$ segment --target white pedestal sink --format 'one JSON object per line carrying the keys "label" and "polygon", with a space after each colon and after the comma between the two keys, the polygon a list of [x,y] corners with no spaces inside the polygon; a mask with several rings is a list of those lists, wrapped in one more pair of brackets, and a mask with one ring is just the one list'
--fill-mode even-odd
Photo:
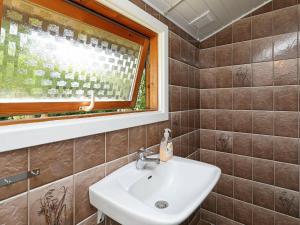
{"label": "white pedestal sink", "polygon": [[137,170],[135,166],[135,161],[119,169],[95,184],[89,187],[90,203],[97,208],[97,209],[123,225],[178,225],[193,213],[211,191],[220,177],[221,171],[218,167],[197,161],[176,157],[174,157],[167,162],[152,166],[142,170]]}

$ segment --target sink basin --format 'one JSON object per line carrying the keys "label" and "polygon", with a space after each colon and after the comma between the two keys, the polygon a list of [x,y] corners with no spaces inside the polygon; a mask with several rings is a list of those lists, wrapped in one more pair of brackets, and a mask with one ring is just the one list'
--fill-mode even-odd
{"label": "sink basin", "polygon": [[176,157],[174,157],[167,162],[163,162],[159,165],[151,165],[142,170],[137,170],[135,166],[135,161],[119,169],[95,184],[89,187],[90,202],[94,206],[101,212],[123,225],[178,225],[194,212],[211,191],[220,177],[221,171],[218,167],[197,161]]}

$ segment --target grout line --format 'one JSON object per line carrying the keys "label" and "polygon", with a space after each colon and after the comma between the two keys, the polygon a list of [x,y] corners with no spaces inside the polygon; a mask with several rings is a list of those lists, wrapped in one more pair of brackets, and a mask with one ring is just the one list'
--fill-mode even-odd
{"label": "grout line", "polygon": [[[297,50],[297,70],[296,68],[297,74],[297,78],[298,84],[299,86],[299,76],[300,70],[299,72],[300,64],[299,60],[300,54],[299,56],[300,48],[300,36],[299,32],[297,32],[297,45],[298,43]],[[298,127],[298,165],[300,164],[300,156],[299,139],[300,135],[299,130],[299,125]],[[299,200],[300,198],[300,166],[298,166],[298,171],[299,175],[298,177],[299,181],[298,186],[299,184],[299,190],[298,188],[299,195],[298,193]],[[299,103],[300,97],[300,90],[298,86],[298,112],[300,111],[300,107]],[[298,19],[300,15],[299,14],[299,0],[298,3],[297,13]],[[299,211],[300,214],[300,201],[299,201],[298,205]],[[299,113],[298,116],[298,125],[300,121]],[[299,22],[298,24],[298,29],[299,31]],[[298,216],[300,216],[299,214]]]}
{"label": "grout line", "polygon": [[[27,200],[27,208],[29,203],[28,204],[28,200],[29,192],[24,191],[26,192],[20,193],[18,194],[2,200],[0,200],[0,205],[1,205],[5,203],[18,198],[22,196],[25,196],[26,194]],[[28,209],[27,215],[29,215],[29,211]],[[2,223],[1,225],[3,225]],[[29,217],[28,218],[29,220]]]}
{"label": "grout line", "polygon": [[[295,33],[299,31],[291,31],[293,32],[289,32],[278,34],[274,34],[276,35],[270,34],[272,35],[257,38],[251,39],[240,41],[234,42],[232,39],[232,42],[227,44],[218,45],[218,46],[216,45],[211,47],[198,49],[201,50],[209,50],[213,48],[220,47],[232,44],[239,44],[243,42],[251,42],[264,39],[270,39],[268,38],[272,39],[271,38],[285,35]],[[210,67],[204,68],[202,68],[198,67],[201,69],[207,69]],[[276,61],[281,61],[279,60],[273,60]],[[260,63],[258,62],[253,62],[254,63]],[[178,60],[176,60],[180,62],[182,61]],[[224,66],[219,66],[222,67],[226,67]],[[270,12],[269,12],[267,13],[272,13]],[[238,64],[237,64],[235,65],[240,65]],[[291,7],[293,7],[292,5]],[[251,61],[252,63],[252,59]],[[214,68],[213,66],[212,68]],[[273,25],[273,22],[272,23]]]}
{"label": "grout line", "polygon": [[53,185],[65,180],[72,178],[74,176],[73,174],[68,176],[67,176],[54,181],[50,182],[46,184],[44,184],[40,186],[34,188],[29,191],[31,191],[38,190],[44,188],[44,187]]}
{"label": "grout line", "polygon": [[[300,54],[299,56],[300,48],[300,37],[299,32],[297,32],[297,45],[298,43],[297,50],[297,70],[296,68],[297,74],[297,78],[298,84],[299,86],[299,76],[300,70],[299,72],[300,64],[299,60]],[[299,130],[299,125],[298,127],[298,165],[300,164],[300,156],[299,139],[300,135]],[[300,166],[298,166],[298,170],[299,175],[298,177],[299,181],[298,186],[299,184],[299,189],[298,192],[299,192],[298,196],[300,200]],[[300,107],[299,103],[300,97],[300,90],[298,86],[298,112],[300,111]],[[299,16],[299,5],[296,5],[298,6],[297,11],[297,15],[299,19],[300,14]],[[298,206],[299,210],[299,215],[300,213],[300,202],[299,200]],[[298,125],[300,121],[299,113],[298,116]],[[298,24],[298,29],[299,31],[299,22]],[[299,4],[299,0],[298,3]],[[300,215],[299,216],[300,218]]]}
{"label": "grout line", "polygon": [[[214,146],[215,150],[214,155],[214,163],[216,166],[217,162],[216,145],[217,145],[216,134],[214,137]],[[220,46],[215,46],[214,51],[214,68],[218,67],[217,66],[217,47],[218,47]],[[217,100],[217,96],[215,92],[214,101],[214,108],[216,111]],[[216,128],[216,114],[215,112],[214,124],[215,130]],[[233,30],[231,30],[231,36],[232,36],[231,38],[233,39]],[[216,85],[216,78],[215,80],[215,87]],[[216,212],[217,210],[217,205],[216,207]]]}
{"label": "grout line", "polygon": [[[251,158],[252,156],[251,163],[251,180],[253,183],[254,175],[254,158],[252,157],[253,155],[253,138],[254,124],[254,120],[253,101],[253,90],[252,92],[253,84],[253,79],[254,69],[252,64],[253,62],[253,54],[252,50],[253,42],[253,18],[252,16],[250,17],[251,21],[251,33],[250,48],[250,52],[251,78],[251,87],[250,92],[251,98],[250,96],[251,105],[250,103],[251,115]],[[251,184],[252,193],[251,194],[251,203],[253,206],[253,184]],[[251,221],[253,225],[253,208],[251,211]],[[235,178],[234,179],[235,181]]]}
{"label": "grout line", "polygon": [[[109,163],[104,163],[99,165],[83,170],[78,172],[73,175],[76,176],[92,170],[94,169],[98,169],[99,168],[107,165]],[[117,159],[113,161],[110,162],[113,162],[117,160]]]}
{"label": "grout line", "polygon": [[247,158],[251,158],[261,160],[267,161],[271,162],[284,164],[292,166],[300,166],[297,164],[289,163],[280,161],[276,161],[271,159],[260,158],[252,156],[243,155],[237,154],[232,152],[232,153],[225,152],[209,149],[201,148],[201,149],[209,151],[213,151],[224,154],[229,155],[233,155],[233,157],[235,156],[239,156]]}
{"label": "grout line", "polygon": [[[29,197],[30,193],[30,179],[27,179],[27,193],[26,191],[27,195],[27,221],[28,225],[30,224],[30,195]],[[31,168],[30,159],[30,154],[31,152],[29,147],[27,150],[27,157],[28,163],[27,161],[28,172]]]}
{"label": "grout line", "polygon": [[[275,138],[273,139],[279,138],[294,139],[298,139],[298,137],[282,136],[269,134],[253,133],[242,132],[230,130],[221,130],[215,129],[201,128],[201,127],[198,129],[202,130],[206,130],[220,132],[229,132],[235,134],[247,134],[253,136],[251,137],[256,136],[269,136]],[[245,111],[244,109],[243,111]],[[249,111],[251,111],[250,109]]]}
{"label": "grout line", "polygon": [[75,177],[76,161],[75,159],[76,155],[76,139],[73,139],[73,224],[75,225],[76,217],[76,207],[75,203],[76,204],[75,200],[76,194],[76,190]]}
{"label": "grout line", "polygon": [[[276,89],[274,88],[287,87],[296,87],[300,85],[298,84],[293,84],[289,85],[287,84],[285,85],[274,85],[270,86],[272,85],[260,86],[243,86],[231,87],[227,87],[211,88],[199,88],[201,89],[192,88],[190,89],[202,90],[200,91],[217,90],[224,89],[228,90],[232,89],[236,90],[234,89],[252,88],[252,89],[267,88],[272,88]],[[170,86],[181,87],[190,88],[188,87],[176,85],[168,85]],[[252,65],[250,64],[244,64],[247,65]],[[269,61],[268,63],[270,63]]]}
{"label": "grout line", "polygon": [[[298,191],[293,190],[277,186],[273,185],[260,182],[259,181],[251,180],[245,178],[234,176],[235,175],[223,174],[235,180],[241,180],[246,181],[250,182],[249,181],[253,184],[258,184],[269,187],[270,188],[274,188],[274,190],[276,189],[285,190],[289,192],[298,193]],[[252,200],[252,203],[246,202],[246,203],[255,205]],[[215,193],[223,195],[223,194],[215,192],[213,193]],[[235,199],[237,198],[231,197],[229,198],[233,198]],[[224,196],[226,196],[225,194]],[[227,197],[229,197],[228,195]],[[238,198],[237,200],[239,200]],[[240,201],[242,201],[241,199]],[[243,202],[245,202],[244,200]]]}
{"label": "grout line", "polygon": [[[214,214],[214,216],[222,218],[226,218],[224,219],[229,220],[232,222],[234,222],[234,225],[244,225],[238,222],[233,219],[228,218],[219,214],[212,212],[203,208],[200,209],[209,213]],[[214,225],[216,224],[211,224]]]}
{"label": "grout line", "polygon": [[[170,85],[169,83],[169,87],[179,88],[181,92],[182,89],[187,89],[188,94],[190,91],[200,91],[201,89],[184,86],[176,85]],[[171,106],[171,101],[169,102],[170,104]],[[187,110],[189,110],[188,108]],[[184,111],[186,111],[185,109]]]}
{"label": "grout line", "polygon": [[[127,146],[127,158],[130,153],[130,148],[129,150],[130,146],[130,134],[129,129],[131,128],[127,128],[127,143],[128,141]],[[129,157],[128,160],[129,162]]]}
{"label": "grout line", "polygon": [[[272,60],[264,61],[253,62],[252,58],[251,61],[249,63],[239,64],[233,64],[225,66],[220,66],[214,65],[216,66],[212,67],[199,68],[201,72],[201,70],[217,69],[227,67],[236,67],[246,65],[259,64],[266,63],[274,61],[275,62],[281,61],[285,61],[299,58],[300,56],[292,57],[294,58],[279,59],[275,60],[273,56],[273,42],[272,45]],[[291,33],[286,33],[278,35],[272,36],[257,39],[253,39],[255,40],[270,39],[274,40],[276,37],[285,35],[294,34],[297,32],[289,32]],[[251,43],[251,50],[252,52],[252,47],[253,41],[254,40],[249,40],[245,42],[252,42]],[[222,47],[231,44],[224,44],[226,45],[222,45],[215,47],[211,47],[213,48]],[[237,42],[233,44],[240,43],[242,42]],[[246,41],[242,41],[244,42]],[[233,45],[232,43],[231,45]],[[209,49],[208,47],[207,49]]]}
{"label": "grout line", "polygon": [[[104,153],[105,151],[105,158],[104,171],[105,177],[107,173],[107,165],[106,167],[107,161],[107,132],[105,132],[105,138],[104,136],[105,142],[104,140],[105,144],[104,146],[105,150]],[[102,163],[101,165],[103,165]]]}
{"label": "grout line", "polygon": [[89,220],[90,219],[97,216],[97,213],[95,213],[91,215],[78,223],[77,225],[82,225],[80,224],[84,225],[86,221],[87,223]]}
{"label": "grout line", "polygon": [[[288,217],[295,220],[299,220],[299,218],[291,216],[287,214],[281,213],[277,211],[266,208],[264,208],[264,207],[249,203],[238,199],[234,199],[234,200],[245,203],[246,204],[251,205],[253,207],[257,207],[257,208],[265,210],[275,214],[277,214]],[[233,198],[222,194],[214,192],[211,192],[218,196],[219,195],[229,198]],[[201,209],[211,213],[213,213],[219,216],[221,216],[220,214],[215,213],[211,211],[207,210],[203,208],[201,208]],[[232,220],[233,219],[228,218],[226,216],[225,218]],[[234,220],[233,220],[234,222],[238,222]],[[221,217],[225,217],[223,216]]]}
{"label": "grout line", "polygon": [[[145,146],[146,144],[145,148],[149,148],[147,147],[148,145],[148,125],[145,126],[146,131],[146,135]],[[168,118],[171,119],[171,118],[172,117]]]}
{"label": "grout line", "polygon": [[[273,13],[274,15],[273,8],[273,0],[272,3],[272,12],[271,10],[272,18],[272,76],[273,82],[272,80],[273,87],[272,91],[273,97],[273,114],[275,111],[275,86],[275,64],[274,59],[275,61],[274,52],[274,35],[273,37],[274,29],[274,18]],[[272,146],[273,156],[272,154],[273,160],[273,184],[275,187],[276,181],[275,162],[275,156],[274,145],[274,141],[272,141]],[[273,127],[272,132],[272,136],[275,136],[275,131],[276,127],[275,120],[275,116],[273,116],[272,125]],[[274,192],[273,199],[273,206],[275,212],[275,205],[276,199],[275,194]],[[253,190],[252,195],[254,195],[254,191]],[[274,217],[275,219],[275,216]]]}
{"label": "grout line", "polygon": [[169,54],[168,59],[178,62],[176,63],[179,63],[184,64],[188,66],[193,67],[195,69],[200,69],[200,67],[196,67],[195,65],[189,64],[185,62],[175,58],[172,58]]}

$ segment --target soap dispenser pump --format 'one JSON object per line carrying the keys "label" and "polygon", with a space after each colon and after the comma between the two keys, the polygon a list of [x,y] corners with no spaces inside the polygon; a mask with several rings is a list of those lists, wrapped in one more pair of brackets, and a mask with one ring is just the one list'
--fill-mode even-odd
{"label": "soap dispenser pump", "polygon": [[164,135],[161,141],[160,146],[160,160],[164,162],[168,161],[169,160],[173,157],[173,146],[171,136],[170,138],[171,130],[168,128],[166,128],[164,134]]}

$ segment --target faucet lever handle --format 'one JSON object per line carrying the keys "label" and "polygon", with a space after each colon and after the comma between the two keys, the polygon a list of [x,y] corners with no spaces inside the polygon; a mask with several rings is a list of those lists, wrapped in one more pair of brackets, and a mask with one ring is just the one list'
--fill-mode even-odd
{"label": "faucet lever handle", "polygon": [[138,151],[139,152],[146,152],[146,151],[145,147],[141,147]]}
{"label": "faucet lever handle", "polygon": [[138,150],[138,153],[140,156],[144,156],[145,153],[153,154],[154,152],[149,149],[147,149],[143,147]]}

